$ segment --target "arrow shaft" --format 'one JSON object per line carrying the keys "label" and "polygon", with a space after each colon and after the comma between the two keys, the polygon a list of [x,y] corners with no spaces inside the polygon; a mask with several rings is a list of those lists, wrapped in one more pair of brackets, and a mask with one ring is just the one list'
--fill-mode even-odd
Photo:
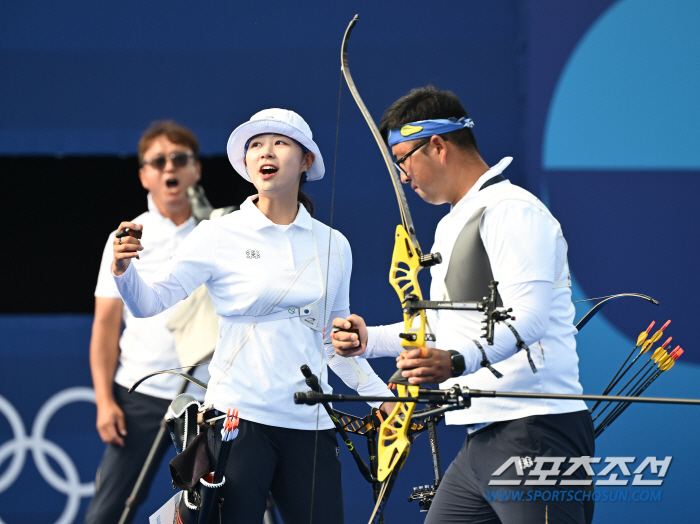
{"label": "arrow shaft", "polygon": [[632,386],[630,395],[634,396],[638,396],[641,392],[640,390],[641,388],[640,384],[642,384],[652,376],[654,372],[654,368],[652,367]]}
{"label": "arrow shaft", "polygon": [[[612,390],[622,378],[626,375],[643,353],[638,354],[628,366],[620,375],[609,388],[608,392]],[[618,394],[623,390],[626,388],[624,386],[618,393]],[[632,381],[635,378],[633,377]]]}
{"label": "arrow shaft", "polygon": [[[636,350],[638,346],[636,346],[628,356],[611,380],[601,395],[607,395],[613,388],[618,380],[619,382],[618,376],[624,367],[632,356]],[[591,414],[599,406],[601,402],[599,400],[590,410]],[[625,374],[623,373],[620,377],[621,377]]]}
{"label": "arrow shaft", "polygon": [[[594,431],[594,437],[596,438],[608,427],[613,423],[616,419],[631,403],[627,402],[618,406]],[[658,371],[653,377],[636,391],[634,393],[635,397],[641,395],[660,375],[663,371]]]}
{"label": "arrow shaft", "polygon": [[[617,392],[618,397],[641,372],[646,370],[650,362],[654,362],[651,359],[649,362],[645,363],[629,381]],[[608,402],[593,419],[593,423],[609,408],[612,402]],[[630,367],[634,364],[634,360],[633,362]],[[636,361],[639,355],[635,360]],[[622,378],[623,374],[620,378]]]}

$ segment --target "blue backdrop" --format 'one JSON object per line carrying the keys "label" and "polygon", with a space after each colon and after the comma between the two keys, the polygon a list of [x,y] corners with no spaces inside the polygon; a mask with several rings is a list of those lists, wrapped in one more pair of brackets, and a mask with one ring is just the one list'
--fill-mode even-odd
{"label": "blue backdrop", "polygon": [[[141,130],[154,118],[172,117],[191,127],[200,139],[204,155],[223,155],[229,132],[261,108],[273,106],[295,109],[309,121],[329,169],[325,180],[308,186],[320,220],[331,222],[350,239],[354,256],[352,308],[376,324],[399,320],[398,299],[386,281],[395,225],[399,219],[394,194],[375,144],[346,87],[341,102],[336,177],[332,176],[340,77],[340,42],[351,16],[361,14],[350,45],[350,63],[356,84],[375,121],[394,99],[427,82],[459,94],[473,120],[482,155],[491,165],[507,154],[516,158],[507,175],[542,198],[562,224],[568,243],[576,299],[626,292],[646,293],[661,301],[659,308],[627,298],[610,305],[578,337],[584,391],[598,394],[651,320],[674,320],[667,332],[687,351],[668,376],[661,377],[648,394],[695,398],[700,356],[693,348],[692,294],[699,279],[691,263],[698,256],[697,178],[700,162],[695,144],[700,126],[698,44],[694,29],[700,21],[700,5],[691,1],[611,0],[580,2],[502,0],[383,3],[259,3],[121,2],[118,7],[98,2],[0,3],[0,155],[132,155]],[[85,315],[0,316],[0,522],[25,522],[81,522],[102,448],[95,431],[87,358],[91,316]],[[638,521],[691,521],[698,408],[633,406],[597,442],[596,456],[674,456],[659,502],[598,503],[595,522]],[[432,483],[427,438],[418,438],[386,509],[388,521],[422,522],[417,506],[405,502],[412,486]],[[371,491],[343,451],[346,522],[366,522],[371,511]],[[436,223],[449,209],[425,204],[409,191],[408,197],[422,244],[429,247]],[[141,522],[173,493],[164,468],[136,522]],[[464,428],[440,426],[443,470],[462,444]],[[377,362],[376,369],[388,378],[391,362]],[[363,415],[366,407],[350,404],[343,409]]]}

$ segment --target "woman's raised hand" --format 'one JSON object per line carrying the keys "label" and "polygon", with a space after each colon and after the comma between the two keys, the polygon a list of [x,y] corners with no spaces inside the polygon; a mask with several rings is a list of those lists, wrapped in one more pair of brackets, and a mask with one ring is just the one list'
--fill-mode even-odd
{"label": "woman's raised hand", "polygon": [[128,267],[131,258],[139,258],[139,251],[144,249],[140,241],[143,229],[143,225],[130,222],[122,222],[119,227],[113,243],[113,247],[114,257],[112,265],[112,271],[114,275],[118,276],[124,273]]}
{"label": "woman's raised hand", "polygon": [[365,353],[368,335],[367,327],[363,318],[354,314],[352,314],[345,319],[337,318],[333,319],[333,331],[331,335],[332,344],[337,354],[346,357],[356,356]]}

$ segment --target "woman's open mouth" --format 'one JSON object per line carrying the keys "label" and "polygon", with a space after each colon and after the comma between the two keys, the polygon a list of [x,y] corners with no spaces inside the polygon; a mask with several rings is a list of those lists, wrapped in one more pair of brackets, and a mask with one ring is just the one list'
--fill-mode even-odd
{"label": "woman's open mouth", "polygon": [[180,184],[179,183],[178,179],[174,178],[169,178],[171,179],[166,180],[166,186],[169,188],[174,188],[178,186]]}
{"label": "woman's open mouth", "polygon": [[274,175],[279,169],[278,167],[271,165],[265,165],[260,168],[260,172],[263,177],[268,177]]}

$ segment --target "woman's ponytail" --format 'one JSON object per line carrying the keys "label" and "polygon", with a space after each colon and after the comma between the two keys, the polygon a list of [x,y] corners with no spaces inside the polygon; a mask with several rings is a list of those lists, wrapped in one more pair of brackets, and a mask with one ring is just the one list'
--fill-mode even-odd
{"label": "woman's ponytail", "polygon": [[306,175],[307,174],[303,173],[301,179],[298,191],[297,201],[303,205],[309,214],[309,215],[313,216],[314,212],[314,207],[313,203],[309,197],[303,192],[301,188],[306,182]]}

